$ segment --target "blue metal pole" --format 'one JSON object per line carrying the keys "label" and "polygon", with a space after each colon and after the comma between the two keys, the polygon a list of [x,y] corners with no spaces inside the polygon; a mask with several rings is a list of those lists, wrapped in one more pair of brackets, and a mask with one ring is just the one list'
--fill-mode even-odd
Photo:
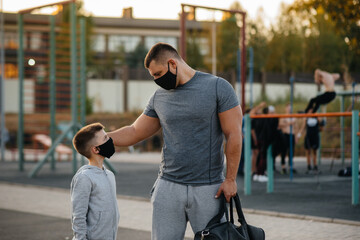
{"label": "blue metal pole", "polygon": [[251,119],[249,114],[245,114],[244,118],[245,124],[244,148],[245,152],[244,159],[244,184],[244,191],[245,195],[250,195],[251,193],[251,174],[252,176],[251,169]]}
{"label": "blue metal pole", "polygon": [[354,205],[358,205],[359,201],[359,177],[358,179],[359,173],[359,138],[357,134],[359,131],[359,110],[353,110],[352,113],[352,204]]}
{"label": "blue metal pole", "polygon": [[[289,150],[289,155],[290,173],[290,180],[294,179],[293,178],[293,147],[294,149],[293,142],[293,129],[292,125],[290,125],[290,129]],[[291,89],[290,94],[290,114],[294,113],[293,112],[293,102],[294,86],[293,88],[294,82],[294,78],[292,75],[290,78]]]}
{"label": "blue metal pole", "polygon": [[352,85],[352,108],[350,109],[354,110],[355,98],[355,90],[356,82],[353,82]]}
{"label": "blue metal pole", "polygon": [[253,74],[254,64],[253,49],[251,46],[249,49],[249,74],[250,90],[250,108],[254,107],[253,106]]}
{"label": "blue metal pole", "polygon": [[267,173],[268,177],[267,188],[267,193],[272,193],[274,189],[274,178],[273,163],[272,150],[272,145],[270,145],[267,150]]}

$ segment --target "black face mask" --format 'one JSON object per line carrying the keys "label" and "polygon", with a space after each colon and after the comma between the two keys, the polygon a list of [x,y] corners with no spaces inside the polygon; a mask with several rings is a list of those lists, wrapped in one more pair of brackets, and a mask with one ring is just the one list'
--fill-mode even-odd
{"label": "black face mask", "polygon": [[167,90],[175,89],[176,87],[177,69],[176,67],[176,74],[171,73],[169,67],[169,62],[168,64],[168,71],[162,76],[154,80],[156,84],[163,88]]}
{"label": "black face mask", "polygon": [[103,144],[96,147],[100,148],[99,149],[99,154],[104,157],[109,158],[115,153],[115,149],[112,138],[108,138],[110,139]]}

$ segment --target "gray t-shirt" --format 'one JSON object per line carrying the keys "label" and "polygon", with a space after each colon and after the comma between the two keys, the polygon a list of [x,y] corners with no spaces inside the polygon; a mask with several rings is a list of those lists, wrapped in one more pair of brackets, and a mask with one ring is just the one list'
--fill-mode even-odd
{"label": "gray t-shirt", "polygon": [[144,114],[150,117],[159,118],[163,133],[164,144],[162,150],[162,160],[159,174],[161,178],[181,184],[200,185],[215,184],[220,183],[224,180],[223,171],[224,164],[223,153],[223,137],[218,114],[233,108],[239,105],[238,99],[231,85],[224,79],[205,73],[197,71],[195,75],[185,84],[180,86],[175,89],[170,91],[160,88],[154,93],[144,111]]}

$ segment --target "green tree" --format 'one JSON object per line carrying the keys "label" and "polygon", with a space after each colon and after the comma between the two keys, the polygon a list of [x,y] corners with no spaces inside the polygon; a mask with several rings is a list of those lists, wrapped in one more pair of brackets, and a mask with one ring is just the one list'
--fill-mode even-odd
{"label": "green tree", "polygon": [[306,1],[296,0],[292,7],[292,9],[298,12],[307,12],[310,17],[309,19],[313,25],[315,23],[320,19],[316,15],[322,16],[326,20],[333,23],[333,27],[336,34],[340,36],[347,45],[348,47],[349,53],[347,62],[350,67],[350,71],[354,71],[360,68],[360,0],[341,0],[337,1],[331,0],[310,0]]}
{"label": "green tree", "polygon": [[328,21],[321,15],[316,15],[316,22],[314,25],[315,30],[311,31],[311,33],[306,39],[306,47],[305,51],[306,57],[305,69],[308,71],[313,71],[317,68],[326,69],[327,71],[338,72],[342,71],[342,65],[349,65],[348,52],[347,47],[345,41],[334,31],[334,27],[332,23]]}
{"label": "green tree", "polygon": [[197,32],[189,32],[188,35],[186,45],[187,45],[186,49],[187,63],[192,67],[196,69],[203,69],[205,68],[204,59],[203,55],[201,53],[200,46],[200,42],[202,38],[201,34]]}
{"label": "green tree", "polygon": [[[59,64],[70,68],[70,62],[68,61],[70,58],[70,43],[71,39],[70,32],[70,4],[62,5],[62,11],[60,14],[61,19],[60,30],[58,34],[56,45],[57,45],[57,49],[61,51],[61,58],[56,58]],[[92,46],[93,42],[92,37],[94,22],[93,24],[93,19],[91,15],[87,15],[83,7],[84,6],[83,1],[75,1],[76,6],[77,24],[79,24],[79,19],[84,17],[86,26],[85,30],[85,34],[86,44],[85,48],[86,54],[86,61],[88,66],[93,66],[94,53],[92,50]],[[80,29],[81,28],[77,27],[77,42],[79,42],[79,35]],[[61,59],[65,59],[66,62],[61,62]]]}
{"label": "green tree", "polygon": [[303,44],[303,37],[301,25],[299,25],[300,21],[299,17],[294,14],[295,13],[287,14],[287,5],[281,4],[281,13],[278,18],[276,25],[272,27],[270,32],[272,36],[269,42],[269,55],[266,67],[268,71],[287,73],[301,71],[303,70],[303,66],[302,62],[303,58],[302,52],[304,47]]}
{"label": "green tree", "polygon": [[263,9],[259,9],[256,19],[252,20],[252,19],[249,20],[247,26],[247,37],[248,41],[247,46],[253,48],[254,56],[254,72],[263,72],[269,55],[268,34],[268,30],[267,30],[263,21],[264,12]]}
{"label": "green tree", "polygon": [[239,47],[240,33],[240,28],[238,27],[236,18],[234,14],[230,14],[224,13],[224,20],[220,24],[218,28],[217,35],[217,62],[218,70],[223,72],[236,69],[237,57],[237,51]]}
{"label": "green tree", "polygon": [[135,68],[144,66],[143,65],[144,59],[147,53],[147,50],[145,46],[143,41],[140,41],[134,50],[134,51],[131,52],[127,54],[126,58],[126,62],[130,68]]}

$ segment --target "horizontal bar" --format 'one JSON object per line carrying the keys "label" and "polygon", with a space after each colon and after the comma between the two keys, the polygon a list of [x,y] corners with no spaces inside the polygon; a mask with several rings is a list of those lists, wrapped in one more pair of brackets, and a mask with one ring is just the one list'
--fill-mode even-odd
{"label": "horizontal bar", "polygon": [[339,96],[350,96],[354,95],[355,96],[359,96],[360,94],[360,92],[358,91],[354,92],[350,91],[345,91],[343,92],[336,92],[336,95]]}
{"label": "horizontal bar", "polygon": [[344,117],[348,116],[352,116],[352,112],[331,112],[327,113],[304,113],[286,114],[266,114],[250,115],[250,117],[254,119],[257,118],[298,118],[317,117],[335,117],[344,116]]}
{"label": "horizontal bar", "polygon": [[33,11],[41,8],[50,7],[56,5],[63,5],[71,3],[77,1],[75,0],[69,0],[67,1],[58,2],[44,5],[42,5],[37,7],[21,10],[17,13],[22,14],[29,13]]}
{"label": "horizontal bar", "polygon": [[233,10],[225,9],[210,7],[204,6],[195,5],[187,4],[180,4],[184,7],[185,6],[195,8],[201,8],[209,10],[214,10],[227,12],[232,13],[239,13],[243,15],[246,15],[246,12],[237,10]]}

